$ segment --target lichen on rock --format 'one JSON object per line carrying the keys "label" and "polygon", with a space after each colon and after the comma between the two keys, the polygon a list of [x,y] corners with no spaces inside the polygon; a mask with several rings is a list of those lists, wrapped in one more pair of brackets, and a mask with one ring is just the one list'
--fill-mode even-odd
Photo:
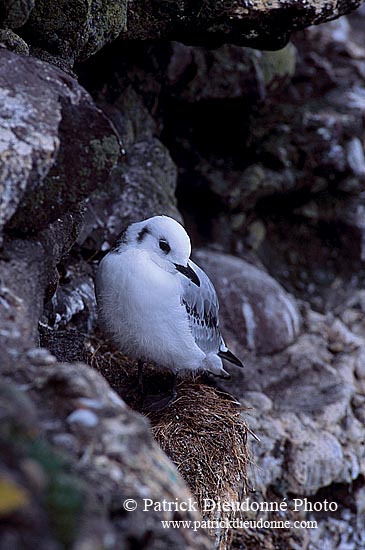
{"label": "lichen on rock", "polygon": [[4,188],[1,199],[0,214],[1,228],[6,223],[9,229],[30,232],[45,228],[50,222],[54,221],[71,207],[77,205],[108,177],[110,171],[120,155],[120,146],[111,124],[101,111],[96,108],[90,97],[71,77],[50,65],[33,58],[20,57],[5,50],[0,50],[0,61],[2,69],[0,79],[0,92],[2,99],[0,110],[0,123],[2,127],[0,157],[1,184]]}
{"label": "lichen on rock", "polygon": [[0,17],[1,26],[5,28],[12,29],[16,29],[22,26],[27,20],[35,4],[35,0],[4,0],[2,3],[2,7]]}
{"label": "lichen on rock", "polygon": [[[365,249],[364,198],[364,12],[295,34],[285,49],[267,51],[285,45],[294,30],[331,19],[357,6],[360,1],[216,2],[94,1],[54,2],[16,0],[2,2],[0,41],[0,348],[1,470],[0,481],[1,547],[74,548],[219,548],[355,548],[363,542],[365,345],[364,253]],[[93,281],[98,262],[129,222],[164,213],[186,223],[196,260],[212,278],[220,299],[220,323],[226,343],[244,361],[244,370],[231,366],[231,381],[204,376],[178,383],[178,398],[169,409],[151,415],[138,382],[137,365],[105,341],[98,332]],[[145,498],[158,502],[210,498],[241,500],[243,492],[252,502],[287,502],[290,509],[293,498],[338,502],[336,514],[287,513],[262,515],[262,519],[318,520],[318,529],[217,529],[214,533],[192,528],[164,529],[160,520],[203,521],[199,511],[141,510]],[[144,382],[153,395],[169,387],[170,377],[154,365],[147,365]],[[125,499],[137,500],[137,511],[126,512]],[[209,519],[230,519],[231,514],[212,514]]]}
{"label": "lichen on rock", "polygon": [[327,2],[316,0],[306,3],[296,0],[290,0],[285,3],[275,0],[269,3],[261,0],[244,2],[233,0],[226,2],[210,0],[197,4],[191,0],[162,3],[155,0],[145,0],[137,4],[131,3],[128,12],[128,27],[122,35],[123,38],[144,39],[149,38],[172,39],[197,45],[202,42],[216,46],[226,42],[263,49],[278,49],[286,44],[292,31],[333,19],[358,7],[361,2],[356,0],[337,2]]}
{"label": "lichen on rock", "polygon": [[55,55],[68,60],[72,66],[74,61],[84,59],[90,56],[116,37],[126,27],[126,20],[127,0],[118,0],[98,2],[94,0],[83,1],[78,0],[71,3],[66,1],[50,1],[37,0],[26,25],[23,30],[24,36],[30,37],[33,45],[44,49]]}
{"label": "lichen on rock", "polygon": [[0,44],[5,45],[7,49],[21,55],[29,55],[29,48],[25,41],[19,37],[16,33],[9,29],[0,29]]}

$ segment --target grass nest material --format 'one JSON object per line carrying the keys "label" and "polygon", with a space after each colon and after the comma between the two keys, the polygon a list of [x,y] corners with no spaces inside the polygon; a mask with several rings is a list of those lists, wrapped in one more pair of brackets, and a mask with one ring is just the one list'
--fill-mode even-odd
{"label": "grass nest material", "polygon": [[248,468],[251,462],[247,441],[249,429],[242,417],[242,407],[231,396],[203,383],[183,380],[178,386],[178,395],[176,400],[165,410],[148,414],[154,436],[167,455],[171,458],[201,504],[205,498],[220,499],[225,501],[236,500],[244,493],[250,490],[248,475]]}
{"label": "grass nest material", "polygon": [[[177,397],[166,409],[155,412],[147,412],[143,410],[143,399],[138,383],[137,365],[119,352],[112,349],[111,344],[96,338],[90,342],[88,354],[88,363],[101,372],[113,387],[133,409],[147,415],[151,423],[153,435],[158,443],[175,464],[201,506],[205,498],[224,501],[236,501],[251,490],[248,471],[252,463],[247,441],[250,431],[242,415],[244,408],[231,396],[214,387],[215,380],[205,375],[180,381],[177,386]],[[152,394],[165,391],[171,383],[171,374],[147,365],[144,374],[144,390]]]}

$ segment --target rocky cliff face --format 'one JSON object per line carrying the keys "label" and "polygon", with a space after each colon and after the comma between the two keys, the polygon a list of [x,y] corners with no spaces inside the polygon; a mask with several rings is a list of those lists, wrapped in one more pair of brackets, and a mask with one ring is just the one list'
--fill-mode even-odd
{"label": "rocky cliff face", "polygon": [[[4,0],[0,6],[0,407],[0,548],[212,548],[360,548],[364,547],[365,399],[365,198],[365,12],[363,6],[350,16],[302,31],[308,26],[334,19],[358,7],[360,1],[216,2],[53,2]],[[192,238],[195,258],[211,277],[221,300],[221,323],[227,343],[244,361],[246,370],[231,369],[232,381],[203,380],[181,385],[181,402],[164,416],[146,418],[138,396],[135,365],[112,349],[98,332],[93,282],[96,264],[128,223],[159,213],[183,220]],[[294,498],[338,503],[337,512],[289,511],[286,520],[317,520],[318,529],[221,531],[162,528],[161,520],[203,521],[199,511],[126,511],[125,499],[166,501],[212,498],[239,499],[242,488],[256,501],[293,502]],[[232,394],[246,410],[240,418],[235,402],[221,396],[220,389]],[[165,384],[165,379],[151,369],[150,386]]]}

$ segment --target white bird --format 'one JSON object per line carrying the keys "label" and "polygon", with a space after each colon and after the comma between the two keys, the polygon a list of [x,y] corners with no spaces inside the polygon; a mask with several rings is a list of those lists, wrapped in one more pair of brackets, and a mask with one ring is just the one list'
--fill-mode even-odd
{"label": "white bird", "polygon": [[190,259],[191,247],[189,236],[178,222],[167,216],[156,216],[140,222],[131,224],[121,236],[116,245],[100,262],[96,279],[96,290],[100,323],[122,352],[141,361],[151,361],[172,371],[175,375],[182,371],[207,371],[219,376],[229,377],[222,364],[222,357],[242,368],[242,362],[228,350],[221,335],[218,316],[219,304],[214,286],[206,274]]}

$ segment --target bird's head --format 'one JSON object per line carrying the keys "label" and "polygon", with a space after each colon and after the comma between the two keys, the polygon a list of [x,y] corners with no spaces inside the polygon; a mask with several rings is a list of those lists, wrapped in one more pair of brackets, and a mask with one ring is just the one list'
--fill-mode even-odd
{"label": "bird's head", "polygon": [[200,282],[198,277],[189,264],[189,260],[191,251],[191,246],[189,237],[182,225],[173,219],[167,216],[156,216],[140,222],[134,223],[130,225],[126,232],[124,241],[126,246],[130,246],[141,249],[147,252],[152,260],[164,270],[173,273],[180,273],[187,277],[198,286],[200,286]]}

